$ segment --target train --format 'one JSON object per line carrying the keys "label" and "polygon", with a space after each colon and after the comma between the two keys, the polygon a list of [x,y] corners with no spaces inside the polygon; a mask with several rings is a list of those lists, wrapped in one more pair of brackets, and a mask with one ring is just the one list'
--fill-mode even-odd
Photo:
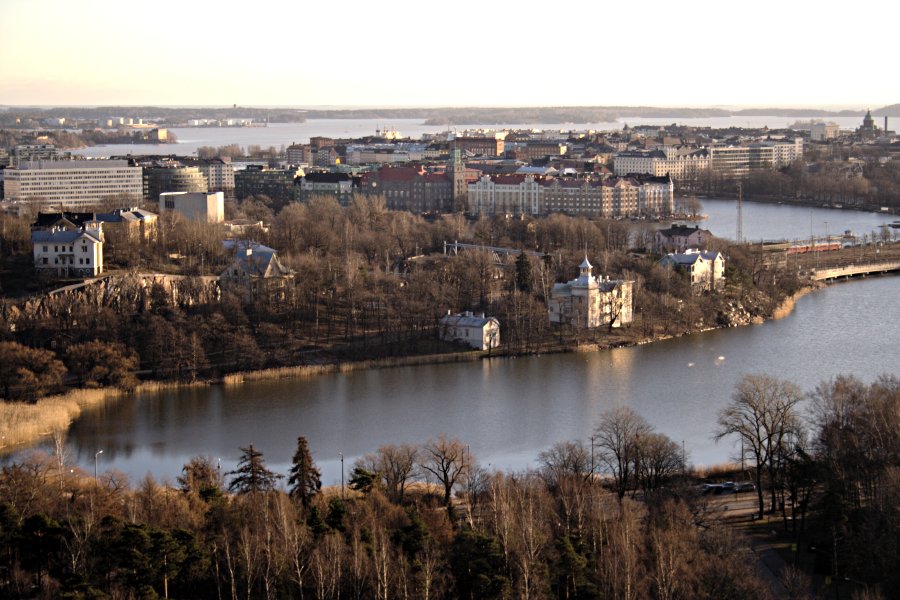
{"label": "train", "polygon": [[785,251],[789,254],[804,254],[810,252],[815,252],[836,251],[842,248],[842,242],[817,242],[813,244],[798,244],[792,245]]}

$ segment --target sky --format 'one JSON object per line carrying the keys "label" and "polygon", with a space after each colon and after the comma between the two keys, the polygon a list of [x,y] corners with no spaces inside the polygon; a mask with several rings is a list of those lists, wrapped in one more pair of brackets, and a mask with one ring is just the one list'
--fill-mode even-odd
{"label": "sky", "polygon": [[900,85],[896,81],[896,47],[893,40],[900,18],[885,13],[885,2],[867,0],[841,5],[801,0],[759,0],[755,2],[646,0],[541,2],[484,0],[325,2],[267,0],[254,3],[155,0],[147,3],[104,0],[0,0],[0,105],[220,105],[267,106],[599,106],[603,105],[873,108],[900,102]]}

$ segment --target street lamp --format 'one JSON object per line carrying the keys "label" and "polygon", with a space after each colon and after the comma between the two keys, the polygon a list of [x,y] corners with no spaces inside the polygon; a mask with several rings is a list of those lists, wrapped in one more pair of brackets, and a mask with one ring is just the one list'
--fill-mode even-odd
{"label": "street lamp", "polygon": [[104,452],[102,449],[95,453],[95,470],[95,481],[99,482],[98,475],[98,456]]}
{"label": "street lamp", "polygon": [[341,499],[344,500],[344,483],[345,479],[344,472],[344,458],[343,454],[339,452],[340,459],[341,465]]}

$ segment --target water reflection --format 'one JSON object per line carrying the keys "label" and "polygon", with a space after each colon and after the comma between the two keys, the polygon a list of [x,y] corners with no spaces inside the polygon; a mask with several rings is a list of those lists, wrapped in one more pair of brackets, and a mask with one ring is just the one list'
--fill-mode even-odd
{"label": "water reflection", "polygon": [[900,305],[895,301],[900,278],[886,277],[840,284],[802,298],[793,314],[782,320],[744,328],[719,330],[642,346],[599,352],[540,356],[334,374],[313,378],[169,391],[111,402],[77,420],[69,436],[79,464],[92,471],[94,451],[104,449],[99,468],[116,468],[139,480],[148,472],[173,480],[190,457],[201,454],[222,459],[223,470],[233,469],[241,447],[251,443],[264,452],[269,467],[286,472],[299,434],[307,437],[327,483],[340,482],[339,452],[345,455],[347,469],[360,456],[388,443],[421,443],[444,432],[462,439],[481,462],[508,469],[522,469],[532,464],[540,450],[567,439],[587,440],[600,413],[618,404],[630,406],[673,440],[685,440],[687,452],[697,464],[728,460],[732,446],[712,442],[717,411],[728,402],[736,381],[745,373],[764,373],[790,379],[806,390],[839,373],[854,373],[868,381],[885,372],[897,372],[895,340],[900,336]]}

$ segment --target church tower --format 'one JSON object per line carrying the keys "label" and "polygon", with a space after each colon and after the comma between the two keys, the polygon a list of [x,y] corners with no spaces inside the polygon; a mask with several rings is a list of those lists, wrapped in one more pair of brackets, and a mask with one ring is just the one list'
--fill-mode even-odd
{"label": "church tower", "polygon": [[461,151],[458,149],[453,149],[449,172],[452,188],[452,210],[455,212],[462,212],[466,210],[467,206],[467,191],[466,168],[461,156]]}

